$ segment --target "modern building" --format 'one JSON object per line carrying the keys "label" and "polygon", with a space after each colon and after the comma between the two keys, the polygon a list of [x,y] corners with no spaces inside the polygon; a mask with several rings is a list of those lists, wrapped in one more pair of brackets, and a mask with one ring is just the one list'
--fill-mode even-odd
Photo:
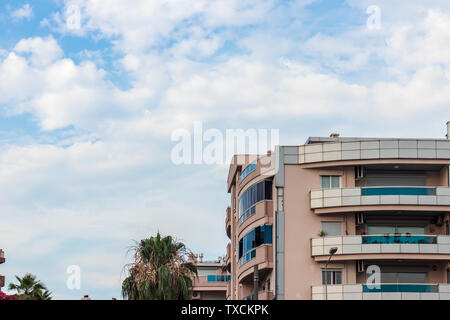
{"label": "modern building", "polygon": [[450,299],[450,237],[449,233],[450,199],[449,173],[450,159],[450,127],[447,123],[447,139],[345,138],[333,133],[328,137],[310,137],[303,146],[278,146],[266,155],[235,155],[229,168],[228,185],[231,203],[226,212],[226,232],[230,240],[227,248],[226,265],[232,277],[226,292],[228,299],[358,299]]}
{"label": "modern building", "polygon": [[[3,264],[5,261],[4,251],[1,248],[0,250],[0,264]],[[0,274],[0,290],[1,292],[1,288],[5,286],[5,278],[4,276]]]}
{"label": "modern building", "polygon": [[225,263],[222,258],[215,261],[203,261],[203,254],[199,255],[194,255],[190,260],[195,263],[197,267],[198,277],[193,278],[193,300],[225,300],[226,298],[227,285],[231,276],[227,274]]}

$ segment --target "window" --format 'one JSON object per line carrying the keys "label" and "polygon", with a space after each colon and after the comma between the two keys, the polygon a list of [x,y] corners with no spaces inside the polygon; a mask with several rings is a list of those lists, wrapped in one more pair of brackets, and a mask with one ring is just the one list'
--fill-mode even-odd
{"label": "window", "polygon": [[393,222],[387,223],[372,223],[368,222],[368,234],[371,235],[396,234],[394,233],[404,234],[409,233],[413,235],[424,235],[426,234],[425,230],[425,226],[397,223]]}
{"label": "window", "polygon": [[322,231],[326,233],[324,234],[327,236],[338,236],[342,235],[342,223],[340,222],[322,222]]}
{"label": "window", "polygon": [[198,276],[213,276],[217,275],[217,268],[212,268],[198,267],[197,270]]}
{"label": "window", "polygon": [[256,161],[254,161],[245,168],[242,172],[240,176],[240,181],[241,181],[252,172],[256,170]]}
{"label": "window", "polygon": [[322,284],[332,285],[341,284],[342,284],[342,270],[338,269],[327,269],[326,273],[324,268],[323,270],[322,268]]}
{"label": "window", "polygon": [[389,284],[404,283],[412,284],[413,283],[427,283],[428,277],[428,273],[426,269],[419,267],[410,267],[404,266],[400,267],[394,266],[381,266],[381,283]]}
{"label": "window", "polygon": [[239,242],[239,255],[240,263],[243,264],[248,261],[255,257],[256,252],[255,249],[260,246],[264,244],[272,244],[272,225],[264,225],[254,229],[245,235]]}
{"label": "window", "polygon": [[321,188],[324,189],[336,188],[340,188],[340,176],[321,176]]}
{"label": "window", "polygon": [[240,223],[242,223],[257,212],[255,207],[258,202],[265,200],[272,200],[272,180],[263,180],[253,185],[244,192],[239,200],[239,217]]}

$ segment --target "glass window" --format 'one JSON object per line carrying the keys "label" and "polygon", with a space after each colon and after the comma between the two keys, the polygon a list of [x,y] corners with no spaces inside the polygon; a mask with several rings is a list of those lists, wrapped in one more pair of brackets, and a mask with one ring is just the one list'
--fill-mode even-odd
{"label": "glass window", "polygon": [[418,283],[428,283],[428,273],[425,267],[420,267],[396,266],[381,266],[381,283],[386,284],[409,283],[409,284]]}
{"label": "glass window", "polygon": [[321,176],[321,188],[324,189],[336,188],[340,188],[340,176]]}
{"label": "glass window", "polygon": [[368,234],[371,235],[376,235],[391,234],[395,233],[395,226],[370,226],[369,224],[368,229]]}
{"label": "glass window", "polygon": [[342,223],[340,222],[322,222],[322,231],[324,231],[326,236],[337,236],[342,235]]}
{"label": "glass window", "polygon": [[427,283],[427,273],[425,272],[383,272],[382,270],[381,275],[381,283],[389,284],[394,283]]}
{"label": "glass window", "polygon": [[256,167],[256,161],[254,161],[246,167],[243,171],[240,176],[240,181],[241,181],[252,172],[255,171]]}
{"label": "glass window", "polygon": [[272,225],[264,225],[254,229],[245,235],[239,242],[239,257],[241,264],[242,264],[255,257],[255,253],[256,253],[255,249],[260,246],[266,244],[272,244]]}
{"label": "glass window", "polygon": [[321,176],[321,188],[324,189],[329,189],[330,187],[330,177],[328,176]]}
{"label": "glass window", "polygon": [[407,233],[419,235],[424,235],[425,233],[425,227],[409,227],[405,226],[407,227],[397,227],[397,233],[401,233],[403,234]]}
{"label": "glass window", "polygon": [[407,272],[403,273],[401,271],[398,275],[397,282],[400,283],[427,283],[427,273],[423,272]]}
{"label": "glass window", "polygon": [[265,200],[272,200],[272,180],[264,180],[255,184],[250,187],[244,192],[239,200],[239,214],[240,224],[246,220],[253,215],[256,211],[255,205],[259,202]]}
{"label": "glass window", "polygon": [[325,269],[322,269],[322,284],[334,285],[337,284],[342,284],[342,270],[339,270],[327,269],[327,272],[325,272]]}
{"label": "glass window", "polygon": [[416,226],[398,225],[395,223],[391,224],[393,225],[368,225],[368,234],[371,235],[396,234],[394,233],[404,234],[408,233],[416,235],[424,235],[426,234],[425,229],[425,227],[421,226]]}

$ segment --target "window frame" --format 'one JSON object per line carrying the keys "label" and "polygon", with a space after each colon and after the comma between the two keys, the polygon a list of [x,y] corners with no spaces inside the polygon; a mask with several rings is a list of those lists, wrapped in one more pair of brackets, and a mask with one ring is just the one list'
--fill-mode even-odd
{"label": "window frame", "polygon": [[[321,189],[325,190],[328,189],[337,189],[341,188],[341,175],[320,175],[320,185]],[[336,187],[333,186],[333,178],[337,178],[338,186]],[[324,186],[324,179],[327,179],[328,181],[328,187]]]}
{"label": "window frame", "polygon": [[[329,273],[330,273],[331,277],[329,279],[327,276],[327,281],[330,281],[330,283],[328,284],[325,283],[325,268],[322,268],[321,274],[322,276],[322,285],[340,285],[343,284],[342,278],[343,274],[343,269],[339,268],[327,268],[326,272]],[[336,274],[340,273],[338,274],[340,274],[340,283],[337,283],[337,279]]]}
{"label": "window frame", "polygon": [[[341,221],[321,221],[321,230],[325,232],[326,234],[326,236],[342,236],[344,231],[343,228],[343,222]],[[324,224],[339,224],[340,226],[340,233],[338,234],[331,234],[327,233],[324,227]]]}
{"label": "window frame", "polygon": [[[261,202],[266,200],[271,201],[273,198],[272,190],[273,186],[273,180],[269,179],[264,179],[255,183],[245,190],[239,198],[238,202],[239,206],[238,215],[240,225],[256,213],[256,205]],[[253,203],[244,210],[244,201],[248,206],[248,203]],[[260,195],[262,199],[258,200],[258,195]]]}
{"label": "window frame", "polygon": [[[268,244],[273,244],[273,225],[265,224],[260,226],[256,227],[244,235],[239,241],[238,254],[238,258],[240,262],[240,265],[242,265],[254,258],[256,255],[256,249],[261,246]],[[250,258],[246,259],[248,255]],[[247,237],[251,237],[248,240]]]}

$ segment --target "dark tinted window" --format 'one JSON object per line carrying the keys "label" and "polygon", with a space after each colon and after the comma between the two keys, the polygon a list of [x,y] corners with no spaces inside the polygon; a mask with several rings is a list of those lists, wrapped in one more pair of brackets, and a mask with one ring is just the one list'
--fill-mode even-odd
{"label": "dark tinted window", "polygon": [[253,185],[245,191],[239,200],[239,210],[240,224],[246,220],[255,213],[255,205],[259,202],[265,200],[272,200],[272,180],[263,180]]}
{"label": "dark tinted window", "polygon": [[272,230],[273,230],[271,225],[264,225],[254,229],[245,235],[239,242],[239,259],[241,259],[241,264],[255,257],[255,253],[254,249],[264,244],[272,244]]}

